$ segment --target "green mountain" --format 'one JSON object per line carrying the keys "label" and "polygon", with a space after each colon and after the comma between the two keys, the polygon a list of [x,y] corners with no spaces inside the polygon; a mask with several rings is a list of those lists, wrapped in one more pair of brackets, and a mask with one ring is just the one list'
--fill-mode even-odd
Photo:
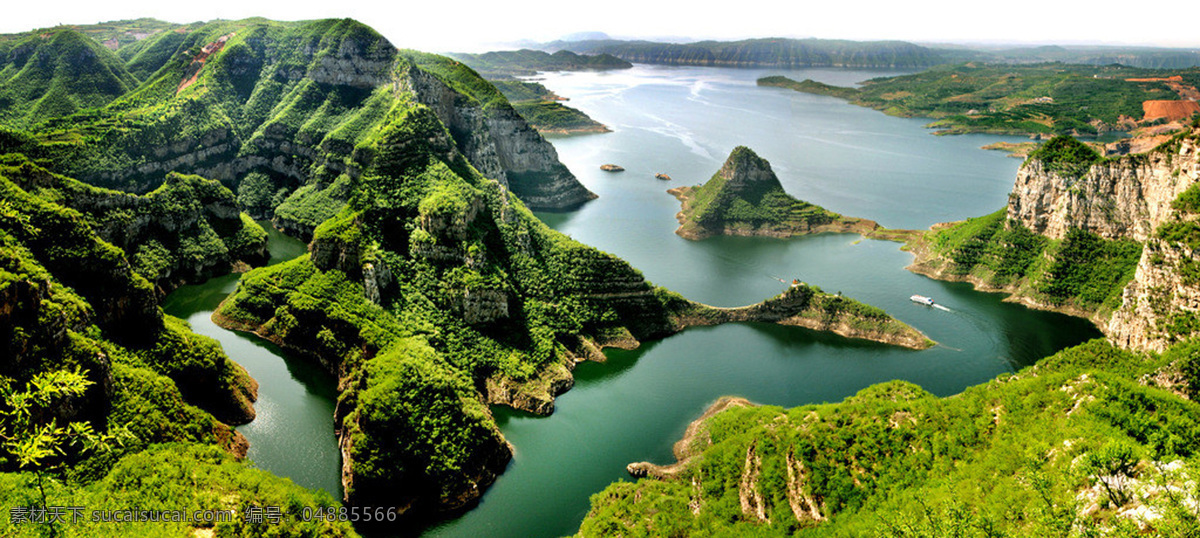
{"label": "green mountain", "polygon": [[452,53],[448,55],[466,64],[484,76],[490,78],[525,76],[531,76],[543,71],[572,71],[626,69],[631,68],[633,64],[608,54],[582,55],[566,50],[559,50],[552,54],[538,50],[522,49],[514,51],[494,51],[480,54]]}
{"label": "green mountain", "polygon": [[857,41],[813,39],[763,38],[728,42],[718,41],[704,41],[682,44],[641,41],[602,40],[594,41],[557,41],[543,45],[546,50],[567,50],[585,54],[609,54],[623,60],[636,63],[744,67],[777,67],[781,68],[830,67],[916,68],[933,66],[945,62],[941,53],[932,49],[901,41]]}
{"label": "green mountain", "polygon": [[[220,455],[212,445],[237,453],[245,444],[226,425],[251,418],[254,383],[210,341],[191,332],[183,321],[163,317],[154,299],[176,285],[262,261],[263,232],[249,216],[268,217],[295,235],[312,237],[309,254],[287,263],[249,272],[213,317],[224,326],[252,331],[324,366],[340,379],[336,424],[343,453],[346,501],[356,506],[396,506],[403,515],[458,510],[478,498],[511,459],[511,449],[497,428],[487,405],[503,404],[541,414],[553,411],[553,397],[572,386],[570,370],[579,360],[600,359],[603,346],[632,347],[694,325],[756,321],[794,325],[919,349],[933,342],[878,309],[801,284],[757,306],[709,308],[652,285],[627,263],[551,231],[530,210],[574,207],[591,197],[497,89],[459,61],[395,48],[371,29],[350,19],[285,23],[252,19],[163,28],[117,47],[143,82],[105,105],[40,123],[32,137],[0,131],[4,255],[11,258],[0,293],[0,310],[13,352],[2,361],[5,388],[37,385],[77,363],[101,386],[111,370],[122,382],[120,399],[96,396],[88,421],[96,427],[129,423],[138,443],[94,463],[83,453],[64,460],[91,470],[72,484],[84,499],[136,500],[166,488],[171,505],[192,506],[181,494],[238,507],[272,500],[290,506],[331,504]],[[288,535],[347,533],[344,524],[288,525]],[[262,535],[250,521],[216,525],[221,535]],[[36,505],[28,485],[3,494]],[[146,459],[179,465],[187,474],[173,474]],[[103,31],[133,33],[136,20]],[[4,475],[3,480],[26,484],[30,475]],[[142,481],[125,486],[118,471]]]}
{"label": "green mountain", "polygon": [[786,237],[811,233],[838,232],[868,233],[877,229],[878,225],[872,221],[844,217],[820,207],[794,198],[786,193],[767,161],[745,146],[739,146],[733,150],[720,170],[701,186],[671,189],[667,191],[681,200],[682,208],[677,217],[681,225],[675,232],[688,239],[701,239],[715,235],[729,235]]}
{"label": "green mountain", "polygon": [[1143,357],[1098,340],[1063,351],[1015,374],[1008,374],[949,398],[937,398],[914,384],[898,381],[871,386],[840,403],[795,407],[756,406],[743,400],[721,400],[691,426],[674,451],[679,461],[673,465],[633,464],[630,469],[646,479],[615,483],[596,495],[578,536],[685,535],[792,536],[796,535],[917,537],[922,536],[1188,536],[1196,527],[1196,439],[1200,432],[1200,405],[1180,395],[1181,388],[1193,399],[1197,393],[1197,345],[1181,346],[1159,357]]}
{"label": "green mountain", "polygon": [[36,136],[54,146],[61,171],[96,185],[138,192],[150,191],[167,171],[191,173],[218,180],[238,191],[239,199],[259,217],[269,217],[282,206],[276,224],[305,235],[338,209],[340,185],[359,173],[370,157],[359,149],[392,108],[407,100],[430,103],[456,136],[455,141],[476,167],[506,184],[535,209],[561,209],[576,206],[593,197],[558,161],[554,149],[529,127],[496,90],[470,70],[442,57],[398,50],[370,28],[349,19],[289,23],[250,19],[193,25],[156,34],[122,48],[131,67],[146,81],[109,105],[44,124]]}
{"label": "green mountain", "polygon": [[0,36],[0,125],[18,128],[29,128],[51,117],[66,116],[85,109],[103,106],[133,89],[138,84],[116,54],[77,30],[59,28],[40,32]]}
{"label": "green mountain", "polygon": [[608,128],[589,117],[585,113],[560,103],[564,99],[558,96],[540,83],[502,79],[489,81],[505,96],[520,115],[539,133],[564,135],[588,133],[609,132]]}

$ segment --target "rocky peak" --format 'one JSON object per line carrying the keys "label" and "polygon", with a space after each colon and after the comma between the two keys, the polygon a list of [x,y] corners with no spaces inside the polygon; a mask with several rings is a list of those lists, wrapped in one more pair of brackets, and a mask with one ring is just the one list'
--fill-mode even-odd
{"label": "rocky peak", "polygon": [[771,190],[783,190],[782,185],[772,170],[768,161],[760,157],[752,150],[744,146],[738,146],[731,153],[722,167],[718,172],[718,176],[724,180],[724,191],[743,197],[748,194],[761,193]]}

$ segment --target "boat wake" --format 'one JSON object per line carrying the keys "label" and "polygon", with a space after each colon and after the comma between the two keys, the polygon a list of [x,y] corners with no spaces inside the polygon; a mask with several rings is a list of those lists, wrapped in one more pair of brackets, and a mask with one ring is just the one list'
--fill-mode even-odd
{"label": "boat wake", "polygon": [[954,312],[954,310],[940,304],[933,304],[932,307],[943,311],[950,312]]}

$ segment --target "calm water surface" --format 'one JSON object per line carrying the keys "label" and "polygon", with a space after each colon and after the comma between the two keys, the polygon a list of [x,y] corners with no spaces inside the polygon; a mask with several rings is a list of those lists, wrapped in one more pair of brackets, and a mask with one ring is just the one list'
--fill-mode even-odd
{"label": "calm water surface", "polygon": [[[502,408],[494,409],[499,425],[516,450],[513,462],[474,510],[425,532],[437,536],[557,536],[574,533],[588,508],[588,497],[612,482],[628,478],[624,465],[633,461],[671,462],[670,447],[692,420],[720,395],[739,395],[764,404],[790,406],[840,400],[873,383],[896,379],[910,380],[941,396],[1022,367],[1054,351],[1100,335],[1084,321],[1001,302],[1001,296],[972,291],[969,285],[938,282],[904,271],[912,258],[895,243],[865,240],[855,235],[825,235],[788,240],[720,237],[693,243],[673,234],[678,203],[664,189],[706,181],[736,145],[747,145],[770,161],[789,193],[847,215],[870,218],[892,228],[925,228],[934,223],[987,214],[1003,206],[1020,161],[976,148],[1003,136],[932,136],[922,120],[893,118],[830,98],[753,85],[756,78],[772,73],[845,85],[891,72],[824,69],[796,71],[638,66],[621,72],[546,75],[542,82],[615,132],[553,140],[563,161],[599,198],[575,212],[538,215],[550,226],[631,262],[651,280],[701,302],[722,306],[750,304],[775,295],[793,278],[879,306],[943,344],[918,352],[774,325],[743,324],[693,329],[632,351],[611,351],[606,364],[590,363],[577,367],[575,388],[559,398],[554,416],[536,417]],[[316,367],[289,358],[260,340],[214,327],[207,316],[236,285],[235,276],[176,291],[164,305],[168,312],[188,319],[197,331],[215,338],[260,382],[257,421],[239,428],[251,441],[250,457],[256,464],[307,486],[338,492],[338,453],[332,429],[334,382]],[[279,260],[299,254],[304,246],[273,233]],[[907,300],[914,293],[934,297],[950,311],[922,307]],[[621,164],[628,171],[611,175],[597,169],[603,163]],[[658,171],[672,175],[671,183],[652,178]]]}
{"label": "calm water surface", "polygon": [[[236,289],[239,275],[228,275],[212,279],[203,284],[183,287],[170,294],[162,305],[166,313],[186,319],[195,332],[217,339],[228,355],[244,367],[259,384],[255,421],[237,428],[250,442],[248,457],[259,467],[289,478],[303,487],[324,490],[341,499],[340,458],[333,429],[333,412],[336,399],[336,380],[317,365],[304,359],[289,357],[277,346],[251,334],[226,330],[214,324],[209,317],[221,301]],[[261,222],[268,231],[272,264],[292,259],[306,252],[306,245],[271,228],[269,222]]]}

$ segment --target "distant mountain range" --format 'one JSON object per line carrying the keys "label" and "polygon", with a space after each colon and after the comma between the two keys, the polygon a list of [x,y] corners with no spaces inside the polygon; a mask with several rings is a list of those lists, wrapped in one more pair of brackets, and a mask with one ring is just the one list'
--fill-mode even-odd
{"label": "distant mountain range", "polygon": [[579,39],[580,33],[571,37],[530,47],[551,52],[565,50],[583,54],[608,54],[629,62],[674,65],[801,68],[808,67],[919,68],[942,64],[975,61],[1002,63],[1058,62],[1097,65],[1118,63],[1133,67],[1171,69],[1200,66],[1200,50],[1145,47],[1069,46],[1024,46],[993,47],[962,45],[924,45],[901,41],[858,41],[819,39],[763,38],[734,41],[701,41],[689,43],[673,43],[643,40]]}

